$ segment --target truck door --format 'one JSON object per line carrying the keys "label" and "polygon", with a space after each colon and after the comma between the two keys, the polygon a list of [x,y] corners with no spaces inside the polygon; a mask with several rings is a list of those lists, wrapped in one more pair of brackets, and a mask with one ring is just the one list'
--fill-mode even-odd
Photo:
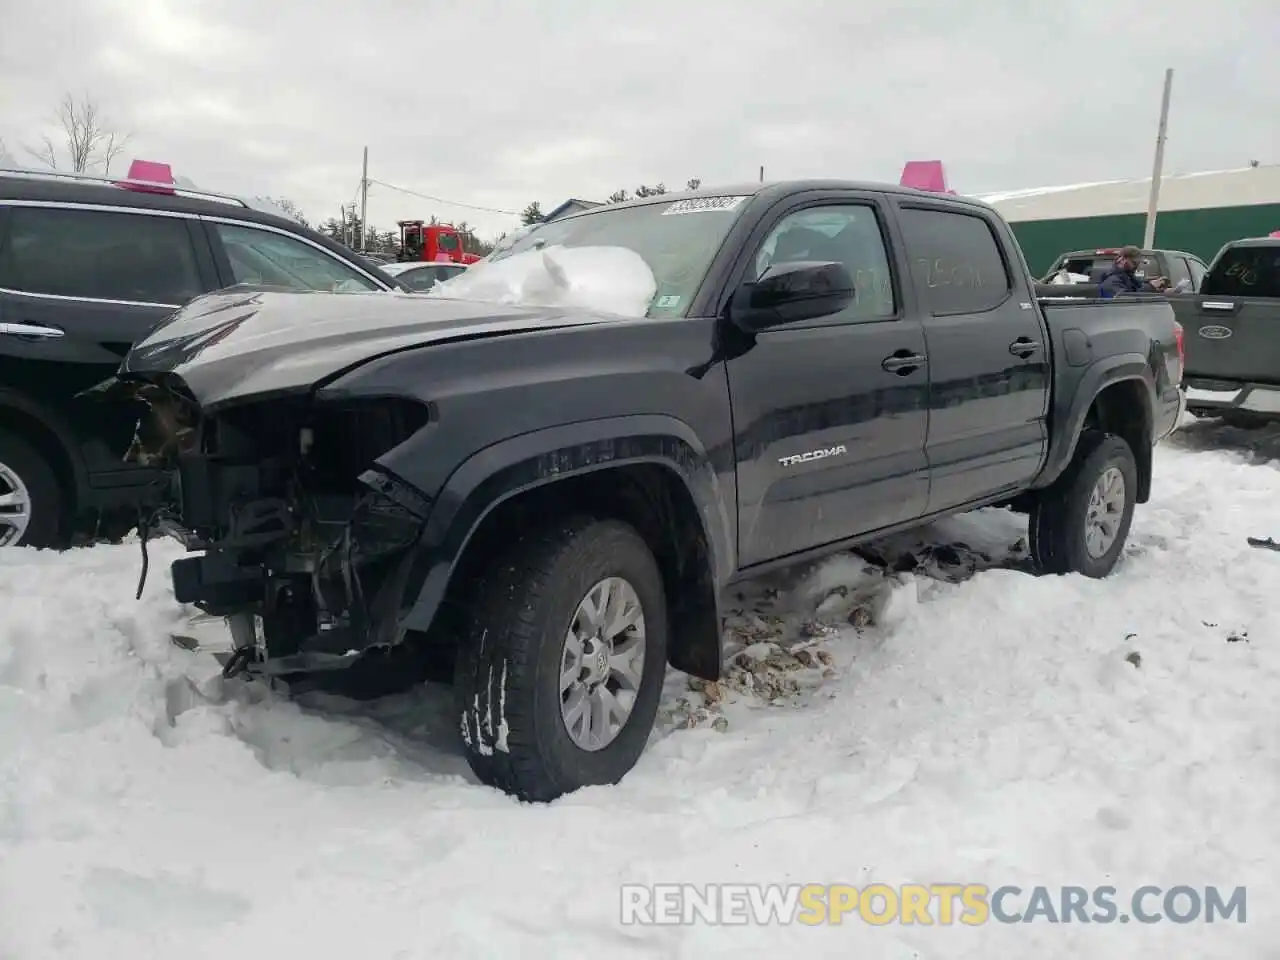
{"label": "truck door", "polygon": [[920,201],[897,200],[896,207],[915,289],[919,291],[930,369],[927,451],[932,483],[927,512],[940,511],[1023,486],[1038,472],[1047,449],[1046,416],[1049,398],[1050,372],[1047,333],[1023,275],[1024,269],[1008,230],[979,209],[967,210]]}
{"label": "truck door", "polygon": [[778,558],[919,517],[927,503],[928,477],[924,451],[928,378],[923,329],[894,274],[883,198],[878,194],[816,191],[782,203],[756,226],[735,276],[737,283],[754,280],[774,262],[814,260],[844,262],[858,289],[855,303],[839,314],[759,332],[752,348],[727,364],[735,421],[739,500],[739,551],[744,566]]}

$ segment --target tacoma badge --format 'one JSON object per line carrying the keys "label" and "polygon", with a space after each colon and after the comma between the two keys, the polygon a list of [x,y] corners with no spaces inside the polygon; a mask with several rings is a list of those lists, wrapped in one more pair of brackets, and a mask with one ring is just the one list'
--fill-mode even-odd
{"label": "tacoma badge", "polygon": [[847,449],[843,444],[837,446],[810,451],[802,454],[779,458],[779,463],[784,466],[793,466],[827,458],[847,454]]}

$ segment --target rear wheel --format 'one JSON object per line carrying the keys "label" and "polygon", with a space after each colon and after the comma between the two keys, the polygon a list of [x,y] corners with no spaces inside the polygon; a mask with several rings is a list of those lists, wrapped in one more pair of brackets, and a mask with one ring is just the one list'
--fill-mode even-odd
{"label": "rear wheel", "polygon": [[1037,496],[1029,518],[1029,546],[1034,563],[1041,572],[1055,574],[1075,572],[1094,578],[1103,578],[1113,570],[1123,550],[1132,521],[1137,485],[1136,461],[1128,443],[1119,436],[1090,430],[1081,436],[1074,458],[1061,477]]}
{"label": "rear wheel", "polygon": [[461,730],[470,765],[482,781],[528,801],[548,801],[587,785],[617,783],[637,762],[651,733],[665,672],[667,636],[666,603],[659,569],[646,543],[632,527],[618,521],[574,518],[552,524],[539,533],[527,535],[491,565],[472,601],[468,634],[458,657],[455,688]]}
{"label": "rear wheel", "polygon": [[59,545],[62,525],[62,491],[54,471],[44,458],[22,438],[0,430],[0,547],[22,546],[49,547]]}

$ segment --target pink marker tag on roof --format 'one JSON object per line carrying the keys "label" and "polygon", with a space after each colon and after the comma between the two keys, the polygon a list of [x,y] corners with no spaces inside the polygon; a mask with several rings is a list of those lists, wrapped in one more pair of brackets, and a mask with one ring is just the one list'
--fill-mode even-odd
{"label": "pink marker tag on roof", "polygon": [[[175,183],[170,165],[166,163],[134,159],[126,176],[127,180],[116,184],[124,188],[142,192],[169,194],[174,192],[172,188],[162,185]],[[146,181],[143,183],[127,181]]]}

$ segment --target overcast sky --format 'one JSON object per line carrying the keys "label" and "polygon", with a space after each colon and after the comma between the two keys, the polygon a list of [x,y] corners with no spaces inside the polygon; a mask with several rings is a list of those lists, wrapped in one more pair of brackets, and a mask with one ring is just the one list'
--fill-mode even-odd
{"label": "overcast sky", "polygon": [[[37,145],[63,93],[88,91],[119,128],[132,132],[129,156],[165,161],[203,187],[290,197],[315,221],[357,197],[362,146],[370,147],[370,178],[450,200],[511,211],[537,199],[546,210],[571,196],[602,200],[616,188],[663,181],[672,189],[697,176],[707,184],[754,181],[762,164],[768,179],[827,176],[895,181],[908,159],[942,159],[953,188],[972,193],[1150,174],[1164,68],[1176,69],[1165,172],[1184,172],[1280,162],[1280,0],[1153,0],[1144,3],[885,0],[381,0],[359,4],[332,0],[0,0],[0,139],[24,162],[23,144]],[[385,229],[409,217],[468,220],[490,235],[516,224],[515,218],[417,199],[375,183],[368,194],[370,223]]]}

